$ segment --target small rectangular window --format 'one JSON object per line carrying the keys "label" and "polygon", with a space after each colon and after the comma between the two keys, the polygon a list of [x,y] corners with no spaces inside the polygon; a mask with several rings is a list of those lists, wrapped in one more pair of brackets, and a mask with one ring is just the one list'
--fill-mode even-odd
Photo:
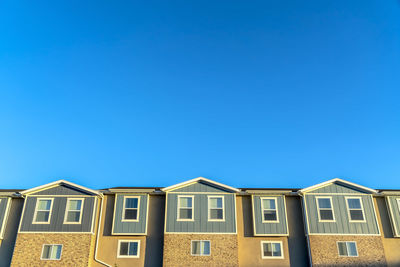
{"label": "small rectangular window", "polygon": [[67,200],[66,211],[64,218],[64,223],[68,224],[72,224],[76,223],[77,224],[81,223],[83,205],[84,199],[78,199],[72,198]]}
{"label": "small rectangular window", "polygon": [[347,197],[346,200],[350,222],[361,222],[365,221],[364,218],[364,213],[361,198],[357,197]]}
{"label": "small rectangular window", "polygon": [[52,245],[43,245],[42,251],[41,260],[60,260],[61,258],[62,249],[62,245],[56,245],[50,244]]}
{"label": "small rectangular window", "polygon": [[358,254],[356,242],[352,241],[341,241],[337,242],[339,256],[344,257],[358,257]]}
{"label": "small rectangular window", "polygon": [[139,207],[140,197],[137,196],[133,197],[129,197],[125,196],[124,198],[123,211],[123,216],[122,221],[138,221],[139,217]]}
{"label": "small rectangular window", "polygon": [[193,196],[178,196],[178,220],[183,221],[189,221],[193,220]]}
{"label": "small rectangular window", "polygon": [[282,259],[283,258],[282,243],[281,241],[277,242],[271,241],[261,241],[261,246],[262,258],[265,259],[269,259],[278,258]]}
{"label": "small rectangular window", "polygon": [[51,213],[53,203],[53,199],[42,199],[38,198],[36,204],[34,217],[33,222],[38,224],[43,223],[45,224],[50,223]]}
{"label": "small rectangular window", "polygon": [[140,241],[138,240],[119,240],[118,245],[118,258],[139,258],[140,248]]}
{"label": "small rectangular window", "polygon": [[261,202],[262,218],[263,223],[266,222],[279,222],[277,206],[277,198],[261,198]]}
{"label": "small rectangular window", "polygon": [[224,198],[221,196],[209,196],[208,199],[208,220],[211,221],[223,221],[224,219]]}
{"label": "small rectangular window", "polygon": [[191,255],[194,256],[210,256],[211,254],[211,252],[210,241],[206,240],[194,240],[192,241],[191,242]]}
{"label": "small rectangular window", "polygon": [[318,197],[316,198],[317,202],[317,207],[318,211],[319,221],[324,222],[331,222],[335,221],[331,197]]}

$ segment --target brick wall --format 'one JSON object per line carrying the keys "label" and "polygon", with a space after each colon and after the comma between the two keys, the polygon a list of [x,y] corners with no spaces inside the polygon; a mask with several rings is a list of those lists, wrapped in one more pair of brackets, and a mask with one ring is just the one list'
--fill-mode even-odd
{"label": "brick wall", "polygon": [[[64,234],[18,233],[12,260],[11,267],[19,267],[23,266],[36,267],[50,267],[55,266],[60,267],[64,266],[85,267],[89,266],[89,255],[92,255],[91,250],[93,245],[94,235],[88,234]],[[62,244],[63,246],[61,260],[41,260],[42,249],[44,244]]]}

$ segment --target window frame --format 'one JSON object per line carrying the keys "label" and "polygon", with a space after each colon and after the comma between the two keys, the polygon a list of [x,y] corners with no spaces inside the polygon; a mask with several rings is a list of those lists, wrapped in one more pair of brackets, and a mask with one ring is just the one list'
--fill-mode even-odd
{"label": "window frame", "polygon": [[[317,208],[318,218],[319,222],[336,222],[336,219],[333,205],[333,201],[332,196],[317,196],[315,197],[316,201],[316,204]],[[331,209],[329,209],[330,210],[332,210],[332,214],[333,218],[332,220],[325,220],[321,219],[320,212],[320,210],[328,210],[328,209],[324,208],[320,208],[319,205],[319,199],[329,199],[330,201]]]}
{"label": "window frame", "polygon": [[[139,221],[140,213],[140,201],[141,197],[139,196],[135,196],[125,195],[127,196],[123,196],[123,200],[122,215],[121,221],[124,222],[137,222]],[[134,198],[138,199],[137,209],[137,218],[135,219],[126,219],[125,216],[125,210],[128,209],[136,209],[134,208],[126,208],[126,199],[132,199]]]}
{"label": "window frame", "polygon": [[[177,198],[177,221],[194,221],[194,205],[195,207],[194,200],[194,195],[178,195]],[[191,198],[192,200],[192,208],[191,206],[192,212],[192,218],[190,219],[180,218],[180,209],[185,207],[180,207],[180,198]]]}
{"label": "window frame", "polygon": [[[336,242],[337,244],[337,249],[339,257],[359,257],[358,249],[357,244],[357,242],[355,241],[338,241]],[[355,256],[350,256],[349,253],[348,243],[354,243],[355,245],[357,255]],[[340,255],[339,244],[340,243],[345,243],[346,245],[346,250],[348,255]]]}
{"label": "window frame", "polygon": [[[83,213],[84,203],[85,199],[83,198],[67,198],[67,201],[65,210],[64,219],[63,223],[66,224],[81,224],[82,222]],[[74,211],[75,212],[79,210],[69,210],[71,200],[80,200],[82,201],[81,205],[80,214],[79,221],[77,222],[68,222],[67,220],[68,216],[68,212],[70,211]]]}
{"label": "window frame", "polygon": [[[63,244],[43,244],[42,246],[42,250],[40,258],[40,260],[52,260],[50,261],[57,260],[61,260],[63,251]],[[52,258],[47,259],[43,258],[44,247],[46,246],[51,246],[51,250],[52,250],[54,246],[61,246],[61,250],[60,257],[59,259],[50,259]]]}
{"label": "window frame", "polygon": [[[208,196],[207,197],[208,218],[208,221],[215,222],[221,222],[225,221],[225,200],[224,202],[225,197],[220,195],[210,195]],[[210,199],[213,198],[221,198],[222,200],[222,219],[211,219],[210,213],[211,209],[210,204]],[[219,208],[212,208],[215,209],[221,209]]]}
{"label": "window frame", "polygon": [[[362,197],[353,197],[346,196],[345,199],[346,204],[347,212],[349,218],[349,222],[352,223],[366,223],[366,218],[363,204]],[[350,210],[348,200],[351,199],[359,199],[360,201],[360,205],[363,217],[363,220],[352,220]],[[360,210],[358,209],[350,209],[353,210]]]}
{"label": "window frame", "polygon": [[[211,241],[209,240],[191,240],[191,245],[190,250],[191,256],[211,256]],[[209,254],[204,254],[204,251],[202,255],[201,248],[201,243],[203,242],[209,242]],[[200,254],[193,254],[193,242],[200,242]]]}
{"label": "window frame", "polygon": [[[262,223],[278,223],[280,222],[279,218],[278,203],[278,198],[276,197],[260,197],[261,205],[261,209]],[[274,210],[272,209],[268,209],[264,208],[263,200],[265,199],[274,200],[275,202],[276,220],[265,220],[264,217],[264,210]]]}
{"label": "window frame", "polygon": [[[264,240],[260,242],[261,248],[261,258],[264,259],[284,259],[283,242],[281,241]],[[267,243],[276,244],[280,244],[281,254],[281,256],[264,256],[264,244],[269,244]]]}
{"label": "window frame", "polygon": [[[36,198],[36,201],[34,213],[32,224],[49,224],[51,223],[52,209],[53,211],[54,198]],[[48,221],[46,222],[38,222],[36,221],[37,217],[37,212],[40,211],[48,211],[46,210],[38,210],[38,205],[40,200],[50,200],[51,202],[50,206],[49,213]]]}
{"label": "window frame", "polygon": [[[140,240],[136,240],[136,239],[134,240],[118,240],[117,253],[117,258],[140,258],[140,249],[141,247]],[[120,247],[122,242],[127,242],[129,243],[134,242],[138,243],[137,255],[129,256],[131,255],[124,255],[120,255]],[[128,246],[128,254],[129,254],[129,244]]]}

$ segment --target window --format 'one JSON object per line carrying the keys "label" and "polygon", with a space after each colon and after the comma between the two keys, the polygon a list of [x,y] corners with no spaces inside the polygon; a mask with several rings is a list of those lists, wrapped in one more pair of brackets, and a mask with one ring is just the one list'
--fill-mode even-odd
{"label": "window", "polygon": [[33,222],[38,224],[43,223],[45,224],[50,223],[51,212],[53,203],[53,199],[42,199],[38,198],[36,204],[34,217]]}
{"label": "window", "polygon": [[272,259],[274,258],[281,259],[283,258],[282,243],[281,241],[277,242],[269,241],[261,241],[261,248],[262,258],[265,259]]}
{"label": "window", "polygon": [[66,208],[66,212],[64,218],[64,223],[68,223],[72,224],[76,223],[77,224],[81,223],[82,213],[84,199],[68,199],[67,202]]}
{"label": "window", "polygon": [[193,219],[193,196],[178,196],[178,220],[183,221],[192,221]]}
{"label": "window", "polygon": [[350,218],[350,222],[364,222],[364,214],[363,209],[362,202],[360,197],[355,198],[353,197],[348,197],[347,199],[346,197],[346,202],[348,210],[349,218]]}
{"label": "window", "polygon": [[191,255],[194,256],[210,256],[211,254],[210,241],[206,240],[197,241],[197,240],[195,241],[191,241]]}
{"label": "window", "polygon": [[358,257],[358,253],[357,249],[356,242],[352,241],[346,241],[344,242],[337,242],[339,256],[344,257]]}
{"label": "window", "polygon": [[61,258],[62,249],[62,245],[48,245],[44,244],[43,247],[42,251],[41,260],[60,260]]}
{"label": "window", "polygon": [[118,258],[139,258],[140,248],[140,241],[138,240],[119,240],[118,247]]}
{"label": "window", "polygon": [[139,207],[140,197],[137,196],[133,197],[129,197],[125,196],[124,198],[123,211],[123,216],[122,221],[138,221],[139,219]]}
{"label": "window", "polygon": [[316,198],[317,202],[317,206],[319,219],[320,222],[333,222],[335,221],[333,209],[332,204],[332,198],[330,197],[318,197]]}
{"label": "window", "polygon": [[279,222],[278,216],[277,205],[277,198],[261,198],[262,219],[263,222]]}
{"label": "window", "polygon": [[221,196],[209,196],[208,199],[208,220],[211,221],[223,221],[224,219],[224,198]]}

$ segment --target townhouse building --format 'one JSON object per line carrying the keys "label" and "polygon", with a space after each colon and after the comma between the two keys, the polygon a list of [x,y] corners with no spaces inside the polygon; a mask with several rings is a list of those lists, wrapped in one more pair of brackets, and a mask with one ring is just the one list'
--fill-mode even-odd
{"label": "townhouse building", "polygon": [[110,267],[139,266],[231,266],[253,267],[262,266],[316,266],[320,267],[331,266],[400,266],[400,190],[376,190],[339,179],[335,179],[302,189],[246,188],[236,188],[201,177],[163,188],[153,187],[116,187],[97,190],[91,189],[63,180],[25,190],[0,190],[0,266],[106,266]]}

